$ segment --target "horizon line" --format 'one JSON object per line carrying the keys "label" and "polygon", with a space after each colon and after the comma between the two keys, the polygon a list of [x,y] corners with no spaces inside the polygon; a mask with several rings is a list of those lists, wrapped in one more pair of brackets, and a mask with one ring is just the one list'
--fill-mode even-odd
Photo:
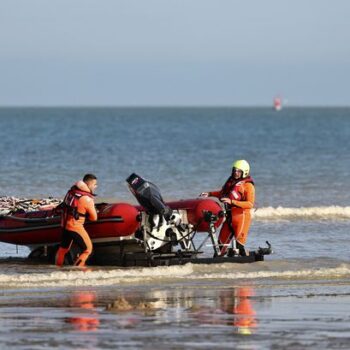
{"label": "horizon line", "polygon": [[[66,105],[62,104],[57,105],[53,104],[47,105],[44,104],[40,105],[30,105],[32,104],[26,105],[0,105],[0,108],[64,108],[269,108],[274,109],[273,105],[224,105],[226,104],[218,105],[179,105],[146,105],[148,104],[142,105],[104,105],[100,104],[92,105],[87,104],[85,105]],[[282,111],[283,109],[298,108],[350,108],[350,104],[348,105],[340,105],[333,104],[321,105],[288,105],[283,106]]]}

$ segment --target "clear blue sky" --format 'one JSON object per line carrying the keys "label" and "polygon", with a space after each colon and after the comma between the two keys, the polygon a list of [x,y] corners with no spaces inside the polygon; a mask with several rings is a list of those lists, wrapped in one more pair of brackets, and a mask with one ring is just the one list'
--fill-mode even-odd
{"label": "clear blue sky", "polygon": [[342,0],[128,0],[0,0],[0,105],[229,105],[270,105],[275,94],[282,94],[290,105],[350,105],[350,0]]}

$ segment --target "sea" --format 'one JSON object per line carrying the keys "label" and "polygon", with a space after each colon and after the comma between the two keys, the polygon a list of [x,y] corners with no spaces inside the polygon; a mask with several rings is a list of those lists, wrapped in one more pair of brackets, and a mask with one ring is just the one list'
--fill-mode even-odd
{"label": "sea", "polygon": [[349,349],[350,339],[350,108],[303,108],[289,107],[277,112],[270,108],[213,107],[209,108],[152,107],[124,108],[0,108],[0,195],[32,198],[63,197],[69,187],[86,173],[95,173],[98,178],[98,198],[114,202],[136,203],[124,180],[134,172],[156,184],[166,200],[196,198],[202,192],[219,189],[230,174],[232,161],[245,158],[250,164],[256,188],[256,202],[247,247],[252,250],[271,242],[274,253],[261,262],[242,264],[192,265],[147,268],[89,267],[85,269],[30,264],[25,259],[29,248],[0,243],[0,349],[9,349],[226,349]]}

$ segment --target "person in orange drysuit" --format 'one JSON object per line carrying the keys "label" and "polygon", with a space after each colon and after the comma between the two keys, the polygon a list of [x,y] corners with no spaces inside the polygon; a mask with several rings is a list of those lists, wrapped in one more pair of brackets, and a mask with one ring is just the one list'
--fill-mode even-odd
{"label": "person in orange drysuit", "polygon": [[61,267],[64,263],[65,256],[70,249],[74,241],[82,250],[82,252],[78,257],[74,263],[75,266],[85,266],[86,261],[92,252],[92,243],[90,238],[84,227],[85,219],[87,218],[91,221],[97,221],[97,213],[94,204],[94,192],[97,186],[97,179],[95,175],[91,174],[86,174],[82,181],[78,181],[67,193],[63,202],[62,209],[61,225],[63,229],[62,234],[62,241],[56,255],[56,265]]}
{"label": "person in orange drysuit", "polygon": [[250,171],[250,167],[248,162],[244,160],[236,160],[232,166],[232,173],[220,191],[204,192],[200,196],[213,196],[219,198],[221,202],[223,202],[227,208],[226,219],[222,226],[218,239],[218,241],[220,248],[220,255],[225,255],[228,247],[234,236],[236,241],[236,246],[239,250],[239,254],[246,257],[247,253],[244,246],[245,246],[251,222],[251,214],[250,210],[254,207],[255,197],[255,189],[253,180],[249,175]]}

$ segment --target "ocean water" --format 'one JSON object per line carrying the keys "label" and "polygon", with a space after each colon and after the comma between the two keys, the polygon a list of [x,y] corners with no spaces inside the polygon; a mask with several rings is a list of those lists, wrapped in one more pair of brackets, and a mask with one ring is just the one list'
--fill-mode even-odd
{"label": "ocean water", "polygon": [[56,348],[69,349],[80,347],[91,349],[123,348],[212,349],[291,349],[320,348],[347,349],[350,339],[350,259],[349,255],[350,209],[349,199],[350,187],[350,108],[289,108],[277,113],[267,108],[0,108],[1,167],[0,194],[34,198],[50,196],[62,197],[71,184],[87,172],[93,172],[99,177],[99,196],[117,201],[135,202],[125,184],[125,178],[133,171],[157,184],[166,199],[192,198],[204,191],[219,188],[227,178],[233,159],[244,158],[250,162],[257,193],[257,203],[248,243],[249,249],[263,246],[268,239],[275,252],[263,262],[245,265],[230,264],[129,269],[93,267],[85,271],[69,267],[58,270],[53,266],[28,265],[23,259],[5,260],[9,256],[23,258],[28,252],[27,248],[0,244],[0,344],[1,348],[32,349]]}
{"label": "ocean water", "polygon": [[346,206],[348,202],[350,166],[349,144],[350,134],[350,108],[290,108],[277,113],[267,108],[78,108],[15,108],[11,109],[1,108],[0,113],[1,165],[0,194],[28,196],[41,195],[63,196],[70,184],[87,172],[94,172],[100,179],[99,194],[104,197],[112,197],[127,200],[131,199],[124,180],[132,172],[136,172],[157,184],[167,198],[192,197],[205,190],[220,187],[227,177],[233,160],[244,158],[251,162],[252,174],[257,184],[258,206],[322,206],[337,205]]}

